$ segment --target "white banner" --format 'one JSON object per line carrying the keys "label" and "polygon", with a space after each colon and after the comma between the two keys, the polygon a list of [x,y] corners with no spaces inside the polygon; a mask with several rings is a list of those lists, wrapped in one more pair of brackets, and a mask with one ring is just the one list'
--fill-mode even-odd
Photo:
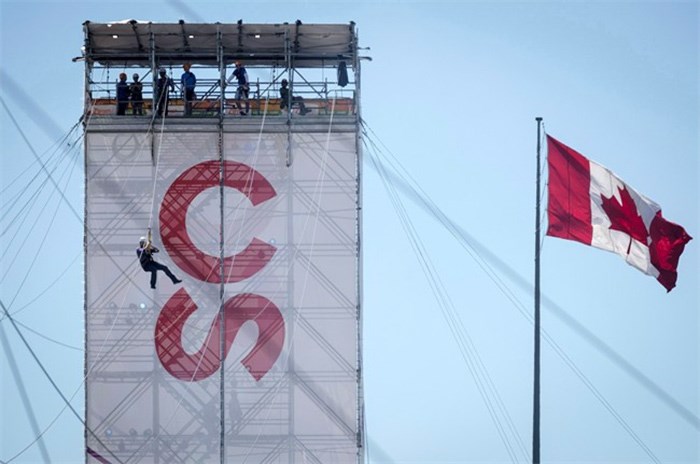
{"label": "white banner", "polygon": [[[238,462],[257,463],[359,463],[358,330],[358,183],[355,133],[258,134],[205,132],[166,132],[152,135],[87,132],[87,242],[86,295],[87,462],[196,463]],[[145,254],[138,240],[152,227],[152,245],[160,250],[142,267],[139,257]]]}

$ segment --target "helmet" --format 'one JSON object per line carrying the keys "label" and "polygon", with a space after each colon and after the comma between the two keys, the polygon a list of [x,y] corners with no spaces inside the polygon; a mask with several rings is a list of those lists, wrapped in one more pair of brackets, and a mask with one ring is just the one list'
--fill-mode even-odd
{"label": "helmet", "polygon": [[166,69],[164,68],[160,68],[159,71],[160,74],[166,74]]}
{"label": "helmet", "polygon": [[286,79],[282,79],[281,84],[285,85],[288,84],[288,80]]}
{"label": "helmet", "polygon": [[139,238],[139,245],[141,246],[145,246],[147,243],[147,238],[143,236]]}
{"label": "helmet", "polygon": [[133,77],[134,80],[138,80],[139,76],[139,74],[138,73],[134,73],[132,77]]}

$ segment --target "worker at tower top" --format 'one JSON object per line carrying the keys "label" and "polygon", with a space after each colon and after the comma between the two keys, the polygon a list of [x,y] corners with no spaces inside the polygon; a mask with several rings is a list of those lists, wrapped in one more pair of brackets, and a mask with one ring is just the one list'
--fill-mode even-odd
{"label": "worker at tower top", "polygon": [[142,95],[143,85],[139,80],[139,73],[134,73],[132,77],[133,81],[129,87],[130,97],[132,109],[134,115],[143,115],[143,93]]}
{"label": "worker at tower top", "polygon": [[174,84],[172,79],[168,77],[164,68],[159,68],[159,77],[156,82],[156,86],[155,99],[158,116],[162,116],[164,111],[167,117],[167,112],[169,100],[169,91],[174,91]]}
{"label": "worker at tower top", "polygon": [[163,271],[171,280],[173,284],[177,284],[181,282],[169,269],[168,267],[154,260],[153,255],[154,254],[159,252],[159,250],[151,244],[147,237],[141,237],[139,241],[139,247],[136,251],[140,264],[144,271],[151,272],[150,285],[152,289],[156,289],[157,277],[157,271]]}
{"label": "worker at tower top", "polygon": [[[241,61],[235,61],[235,69],[231,77],[237,78],[238,86],[236,93],[236,103],[241,115],[247,115],[249,111],[249,91],[250,89],[248,75],[246,70]],[[241,99],[245,98],[245,111],[241,107]]]}
{"label": "worker at tower top", "polygon": [[119,81],[116,86],[117,108],[116,115],[125,115],[126,110],[129,102],[129,86],[127,82],[127,74],[123,72],[119,74]]}
{"label": "worker at tower top", "polygon": [[192,114],[192,107],[193,103],[196,99],[195,89],[196,83],[196,77],[194,73],[190,71],[191,67],[191,63],[186,63],[182,66],[184,71],[181,77],[182,91],[185,104],[185,109],[184,113],[186,117]]}

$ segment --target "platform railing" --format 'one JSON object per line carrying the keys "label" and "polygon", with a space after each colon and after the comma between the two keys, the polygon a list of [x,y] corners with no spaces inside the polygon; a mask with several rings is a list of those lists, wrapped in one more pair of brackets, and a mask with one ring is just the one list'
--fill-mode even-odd
{"label": "platform railing", "polygon": [[[301,97],[310,115],[347,114],[356,114],[355,91],[351,86],[340,89],[327,81],[301,81],[293,84],[292,93],[293,97]],[[237,88],[235,83],[224,86],[223,91],[219,79],[199,79],[195,89],[196,99],[192,104],[191,117],[244,117],[240,113],[245,107],[245,100],[241,100],[241,109],[235,97]],[[245,116],[266,116],[286,115],[290,108],[283,108],[279,90],[281,78],[273,81],[254,80],[250,84],[248,104],[249,112]],[[85,113],[94,116],[117,116],[116,82],[95,81],[90,83],[85,102]],[[156,107],[154,99],[154,84],[150,80],[142,83],[142,115],[134,114],[139,102],[129,99],[124,117],[152,117]],[[174,81],[174,91],[169,91],[166,117],[185,117],[185,101],[180,82]],[[297,102],[292,102],[291,108],[292,114],[299,114]],[[129,85],[134,82],[126,80]]]}

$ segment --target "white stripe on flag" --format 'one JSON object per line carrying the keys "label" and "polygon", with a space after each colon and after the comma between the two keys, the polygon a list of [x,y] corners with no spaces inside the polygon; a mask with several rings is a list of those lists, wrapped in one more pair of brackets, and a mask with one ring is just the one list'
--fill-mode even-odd
{"label": "white stripe on flag", "polygon": [[593,229],[592,246],[615,253],[623,257],[628,264],[651,276],[658,277],[659,271],[652,265],[648,245],[630,237],[627,233],[609,228],[613,225],[603,207],[603,197],[612,198],[622,205],[623,199],[620,192],[626,189],[633,200],[645,226],[648,231],[655,214],[661,209],[658,205],[632,189],[608,169],[590,160],[590,186],[591,212]]}

